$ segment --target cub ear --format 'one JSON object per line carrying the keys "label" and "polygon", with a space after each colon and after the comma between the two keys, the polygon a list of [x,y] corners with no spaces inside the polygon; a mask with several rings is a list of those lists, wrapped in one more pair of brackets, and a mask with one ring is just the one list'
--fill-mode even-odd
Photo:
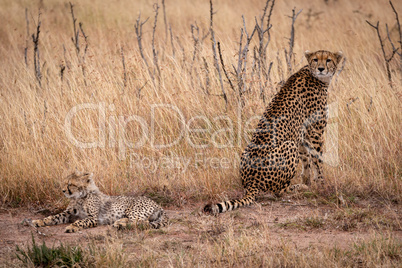
{"label": "cub ear", "polygon": [[93,173],[87,173],[83,175],[87,176],[86,181],[87,179],[87,183],[90,183],[93,177]]}
{"label": "cub ear", "polygon": [[342,51],[339,51],[335,53],[336,59],[337,59],[337,63],[339,63],[343,57],[343,55]]}
{"label": "cub ear", "polygon": [[306,50],[304,53],[305,56],[308,61],[309,61],[310,58],[313,53],[313,52],[308,51],[310,50]]}

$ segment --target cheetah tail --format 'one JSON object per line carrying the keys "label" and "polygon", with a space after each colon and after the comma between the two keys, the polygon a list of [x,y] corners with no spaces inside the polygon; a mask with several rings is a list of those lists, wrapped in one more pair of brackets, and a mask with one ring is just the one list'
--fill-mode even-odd
{"label": "cheetah tail", "polygon": [[217,215],[221,213],[233,210],[241,207],[250,205],[254,203],[255,199],[255,195],[246,195],[246,196],[240,199],[236,199],[215,204],[211,204],[211,203],[207,204],[204,208],[204,212],[208,214]]}

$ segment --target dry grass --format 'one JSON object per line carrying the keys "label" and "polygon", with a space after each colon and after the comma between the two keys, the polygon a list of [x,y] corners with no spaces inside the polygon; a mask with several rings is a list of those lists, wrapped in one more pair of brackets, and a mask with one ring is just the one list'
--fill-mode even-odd
{"label": "dry grass", "polygon": [[[102,235],[88,236],[81,240],[79,249],[83,252],[80,265],[84,267],[223,267],[349,267],[399,267],[402,257],[402,245],[400,239],[396,238],[390,233],[378,233],[372,232],[364,238],[355,238],[346,244],[339,244],[335,242],[325,245],[319,240],[303,245],[297,242],[293,238],[284,236],[280,240],[275,234],[277,230],[273,230],[264,224],[257,226],[242,226],[234,223],[233,217],[221,222],[219,218],[203,217],[194,222],[183,219],[174,225],[186,226],[180,233],[172,236],[174,227],[168,231],[169,236],[158,231],[148,230],[144,231],[132,230],[104,232]],[[21,262],[10,253],[3,264],[8,267],[20,267]],[[302,239],[303,235],[300,235],[298,239]],[[58,249],[57,244],[52,247]],[[20,248],[25,251],[25,246]]]}
{"label": "dry grass", "polygon": [[[195,199],[206,200],[241,190],[238,174],[238,157],[247,142],[247,136],[257,121],[253,116],[261,114],[266,106],[259,96],[259,82],[249,76],[249,89],[245,96],[245,106],[239,115],[237,96],[225,82],[224,86],[229,100],[227,110],[220,94],[220,86],[213,64],[213,58],[209,37],[201,44],[191,74],[188,70],[191,65],[194,46],[191,38],[190,25],[195,23],[206,32],[209,24],[209,3],[205,1],[195,4],[190,1],[166,0],[166,14],[174,36],[175,57],[169,39],[165,39],[163,14],[160,10],[156,32],[156,47],[161,73],[160,81],[153,82],[140,56],[133,26],[139,12],[144,20],[150,15],[150,19],[144,26],[143,50],[152,69],[152,27],[154,16],[152,5],[147,1],[118,1],[107,5],[100,1],[81,1],[75,5],[75,15],[89,37],[89,48],[86,60],[86,85],[72,42],[72,22],[68,4],[57,1],[42,2],[42,21],[39,45],[42,69],[42,87],[38,86],[34,75],[32,38],[28,38],[28,67],[24,62],[24,50],[26,38],[25,7],[30,15],[30,34],[34,32],[34,22],[37,18],[38,4],[31,1],[3,1],[0,13],[5,25],[0,32],[0,88],[0,154],[0,203],[10,205],[38,203],[50,204],[60,200],[59,179],[75,168],[93,171],[102,190],[110,194],[153,193],[168,197],[178,206]],[[272,19],[271,43],[268,48],[268,60],[273,61],[272,82],[264,91],[270,100],[281,77],[278,66],[285,70],[283,50],[287,45],[290,28],[291,7],[304,8],[296,23],[296,70],[305,63],[300,63],[304,50],[326,49],[333,51],[342,50],[347,58],[347,64],[333,88],[329,99],[337,105],[337,116],[331,119],[332,125],[338,128],[339,163],[335,166],[324,166],[327,188],[319,193],[330,196],[339,192],[363,198],[374,197],[400,203],[402,190],[401,171],[401,86],[395,60],[391,65],[394,70],[395,85],[393,91],[388,84],[375,32],[366,24],[365,19],[395,25],[392,11],[385,1],[315,1],[276,2]],[[260,14],[265,1],[231,1],[215,3],[214,27],[217,40],[221,42],[226,66],[236,65],[242,13],[250,31],[255,17]],[[72,133],[81,141],[105,140],[103,148],[77,148],[65,134],[65,122],[68,112],[74,107],[84,103],[104,105],[106,122],[104,132],[96,110],[84,110],[77,113],[72,123]],[[167,143],[175,140],[184,129],[182,118],[190,129],[205,128],[206,132],[190,132],[173,146],[166,148],[156,148],[155,144]],[[136,115],[146,125],[149,135],[143,136],[144,126],[135,121],[127,124],[125,135],[119,135],[122,128],[117,122]],[[124,151],[120,145],[124,137],[133,143],[141,142],[141,137],[147,137],[140,148],[128,148]],[[123,87],[123,71],[120,51],[123,46],[127,73],[127,87]],[[209,94],[199,85],[207,83],[203,57],[208,64],[209,76]],[[170,107],[160,108],[152,115],[152,105],[168,105],[181,112],[183,118]],[[322,13],[308,22],[307,14],[309,10]],[[66,66],[63,82],[59,76],[61,64]],[[402,4],[395,0],[396,9],[402,12]],[[206,145],[206,148],[196,148],[191,144]],[[186,169],[182,159],[191,162]],[[158,168],[146,167],[150,164],[158,164]],[[227,146],[220,148],[213,143]]]}

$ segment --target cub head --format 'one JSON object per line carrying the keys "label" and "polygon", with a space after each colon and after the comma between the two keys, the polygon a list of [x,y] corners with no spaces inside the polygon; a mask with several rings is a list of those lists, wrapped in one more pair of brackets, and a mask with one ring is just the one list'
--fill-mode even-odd
{"label": "cub head", "polygon": [[306,51],[305,56],[307,60],[310,71],[314,77],[325,83],[329,84],[329,83],[337,68],[337,66],[340,62],[343,56],[341,51],[334,53],[328,51],[321,50],[314,52]]}
{"label": "cub head", "polygon": [[86,196],[89,192],[95,192],[99,191],[93,180],[93,173],[83,173],[76,171],[75,172],[67,176],[65,180],[65,184],[63,188],[63,192],[67,198],[76,199],[82,198]]}

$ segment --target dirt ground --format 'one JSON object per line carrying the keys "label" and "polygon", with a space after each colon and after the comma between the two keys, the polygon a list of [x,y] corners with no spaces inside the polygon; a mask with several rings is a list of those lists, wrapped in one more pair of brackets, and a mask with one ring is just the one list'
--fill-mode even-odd
{"label": "dirt ground", "polygon": [[[217,217],[201,214],[201,204],[188,205],[183,208],[166,209],[172,223],[162,232],[154,233],[150,239],[154,239],[159,245],[168,242],[176,241],[185,246],[190,246],[198,241],[200,237],[206,234],[213,237],[225,232],[225,223],[230,222],[234,229],[260,228],[269,234],[270,244],[290,243],[300,250],[313,246],[334,247],[345,249],[378,231],[388,232],[395,238],[402,241],[402,231],[401,227],[402,215],[400,205],[386,205],[374,206],[369,204],[357,205],[352,208],[341,208],[334,205],[316,204],[303,200],[281,200],[261,202],[256,205],[220,215]],[[78,233],[70,234],[64,232],[66,225],[53,226],[36,229],[22,224],[24,219],[37,219],[46,216],[28,209],[4,209],[0,210],[0,264],[10,257],[15,250],[17,245],[25,247],[33,242],[30,234],[34,234],[36,240],[40,245],[43,240],[49,246],[68,243],[83,245],[95,237],[102,237],[113,232],[119,232],[108,226],[99,226],[95,228],[83,230]],[[97,241],[102,244],[102,238]]]}

